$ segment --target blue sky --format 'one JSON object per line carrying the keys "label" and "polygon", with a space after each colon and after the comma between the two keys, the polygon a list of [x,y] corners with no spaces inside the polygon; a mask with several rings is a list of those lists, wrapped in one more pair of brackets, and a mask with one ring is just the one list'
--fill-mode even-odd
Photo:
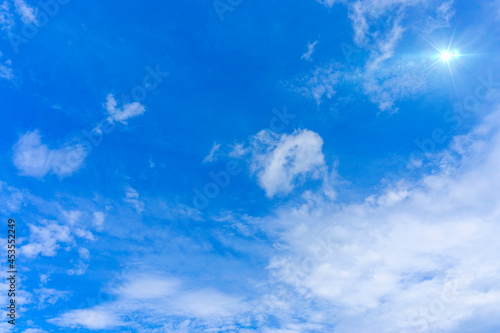
{"label": "blue sky", "polygon": [[[94,4],[71,0],[0,0],[0,123],[0,216],[17,220],[18,310],[17,331],[28,333],[55,332],[427,332],[496,332],[500,330],[499,184],[500,140],[499,1],[469,2],[454,0],[308,0],[289,3],[239,0],[158,2],[116,1]],[[0,325],[1,333],[14,329],[4,320]],[[2,305],[8,302],[6,292],[1,292]]]}

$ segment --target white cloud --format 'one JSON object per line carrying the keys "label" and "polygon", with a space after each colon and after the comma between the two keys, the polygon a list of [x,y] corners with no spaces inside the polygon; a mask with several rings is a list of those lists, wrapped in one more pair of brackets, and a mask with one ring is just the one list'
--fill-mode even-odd
{"label": "white cloud", "polygon": [[402,38],[404,30],[398,23],[394,23],[391,29],[384,38],[379,38],[376,42],[376,46],[366,64],[361,75],[359,75],[365,94],[368,95],[371,101],[376,104],[381,111],[396,112],[395,102],[424,92],[426,87],[426,74],[421,71],[424,66],[421,62],[418,63],[403,56],[399,56],[397,60],[391,60],[398,41]]}
{"label": "white cloud", "polygon": [[59,248],[58,242],[68,243],[73,242],[73,237],[71,236],[69,227],[52,222],[46,221],[45,225],[36,225],[28,224],[30,231],[30,242],[26,245],[22,246],[20,250],[25,257],[32,258],[40,255],[52,257],[56,255],[56,252]]}
{"label": "white cloud", "polygon": [[326,7],[330,7],[331,8],[334,4],[339,3],[344,1],[342,0],[317,0],[317,2],[318,2],[326,6]]}
{"label": "white cloud", "polygon": [[[423,94],[427,89],[427,74],[421,72],[425,65],[421,62],[408,61],[407,59],[402,58],[397,61],[393,61],[386,67],[378,67],[372,70],[365,70],[361,83],[365,94],[369,97],[370,101],[377,105],[381,111],[394,112],[398,110],[395,102]],[[379,61],[384,57],[382,55],[374,60],[374,62]]]}
{"label": "white cloud", "polygon": [[[348,7],[350,20],[351,20],[354,33],[354,41],[357,45],[370,47],[370,44],[376,44],[379,39],[386,39],[386,32],[392,30],[405,16],[411,8],[412,11],[422,10],[423,12],[421,16],[425,18],[424,23],[448,22],[453,14],[452,6],[453,0],[444,1],[442,0],[370,0],[366,1],[348,0],[336,1],[330,0],[318,1],[327,7],[331,7],[337,3],[341,3]],[[440,25],[433,25],[434,29],[442,26]],[[426,26],[428,32],[431,32],[430,26]],[[418,29],[423,28],[419,24]]]}
{"label": "white cloud", "polygon": [[[351,56],[346,55],[346,65],[324,65],[320,67],[313,73],[300,79],[297,91],[307,96],[314,97],[318,105],[326,98],[331,99],[339,88],[345,83],[350,84],[351,91],[353,85],[359,85],[372,102],[376,104],[381,111],[397,112],[396,102],[425,92],[426,86],[426,75],[421,72],[428,66],[421,61],[410,60],[398,54],[397,60],[393,60],[399,41],[403,38],[405,31],[412,29],[419,29],[419,34],[424,26],[428,34],[435,29],[449,25],[454,12],[452,6],[454,1],[422,0],[333,1],[318,1],[328,7],[340,2],[348,7],[354,34],[354,42],[357,46],[348,46],[357,54],[365,51],[370,55],[366,63],[352,71]],[[403,21],[410,9],[421,13],[422,21],[414,21],[413,26],[404,26]]]}
{"label": "white cloud", "polygon": [[455,12],[453,8],[454,0],[448,0],[450,1],[445,1],[441,4],[439,6],[436,11],[436,17],[430,17],[425,27],[428,33],[440,28],[449,27],[450,25],[450,21],[455,14]]}
{"label": "white cloud", "polygon": [[74,268],[71,269],[67,271],[67,274],[70,275],[75,275],[80,276],[85,274],[89,264],[80,259],[81,260],[78,260]]}
{"label": "white cloud", "polygon": [[[318,105],[337,96],[337,101],[348,100],[356,94],[363,93],[382,111],[392,112],[397,111],[396,102],[417,96],[425,92],[428,87],[428,73],[423,72],[427,64],[424,59],[416,61],[405,56],[401,56],[396,59],[391,59],[394,48],[394,43],[401,31],[397,29],[388,41],[380,42],[380,51],[373,51],[368,61],[363,68],[351,70],[339,65],[323,65],[310,73],[298,78],[293,86],[295,92],[314,99]],[[380,66],[381,62],[385,62],[385,66]]]}
{"label": "white cloud", "polygon": [[67,291],[60,291],[55,289],[45,288],[35,289],[34,292],[36,299],[37,297],[38,310],[45,308],[50,305],[53,305],[60,300],[68,300],[71,293]]}
{"label": "white cloud", "polygon": [[288,194],[300,182],[309,179],[319,179],[323,177],[326,171],[324,157],[322,151],[323,140],[318,134],[308,130],[299,130],[289,135],[285,134],[280,136],[270,131],[260,131],[252,140],[252,153],[250,167],[251,172],[257,175],[259,184],[266,192],[267,196],[272,197],[277,194]]}
{"label": "white cloud", "polygon": [[[13,70],[11,66],[12,64],[11,60],[8,60],[3,63],[5,64],[0,64],[0,78],[8,80],[10,80],[14,79],[14,77]],[[0,51],[0,55],[1,57],[1,53]],[[1,21],[1,16],[0,19]]]}
{"label": "white cloud", "polygon": [[382,39],[382,38],[376,41],[377,47],[376,51],[372,53],[370,58],[366,65],[366,70],[371,71],[376,70],[382,62],[392,57],[395,48],[398,42],[402,37],[404,30],[400,25],[396,23],[388,33],[386,37]]}
{"label": "white cloud", "polygon": [[82,327],[90,329],[110,329],[133,324],[126,319],[133,318],[137,325],[141,325],[144,321],[158,325],[170,323],[175,317],[181,317],[181,320],[190,319],[206,324],[212,322],[218,323],[225,318],[229,318],[242,312],[247,309],[240,299],[225,294],[217,290],[209,288],[201,289],[187,289],[182,282],[173,278],[151,274],[147,275],[132,276],[110,292],[116,296],[116,301],[99,305],[89,309],[82,309],[70,311],[56,318],[50,319],[49,322],[64,327]]}
{"label": "white cloud", "polygon": [[311,97],[315,99],[317,104],[320,105],[324,97],[325,98],[331,99],[336,93],[336,88],[342,81],[344,75],[337,65],[327,65],[318,67],[311,73],[299,78],[298,81],[299,81],[298,85],[294,87],[295,91],[307,97]]}
{"label": "white cloud", "polygon": [[153,215],[158,218],[172,221],[185,220],[202,220],[200,211],[190,206],[180,203],[173,203],[159,199],[149,199],[148,202],[148,213]]}
{"label": "white cloud", "polygon": [[8,213],[17,212],[21,207],[21,206],[25,204],[25,194],[21,191],[13,187],[9,186],[5,183],[0,181],[0,212]]}
{"label": "white cloud", "polygon": [[203,162],[204,164],[207,163],[216,161],[218,157],[218,153],[220,149],[220,144],[217,144],[215,141],[208,155],[204,158]]}
{"label": "white cloud", "polygon": [[[0,181],[0,212],[10,216],[25,206],[30,208],[23,217],[28,222],[29,234],[24,235],[19,250],[26,259],[34,259],[40,256],[54,257],[62,247],[65,251],[69,251],[83,239],[85,243],[96,240],[94,235],[87,229],[91,227],[92,222],[88,217],[92,215],[95,210],[92,204],[88,208],[88,203],[78,198],[73,198],[75,201],[70,204],[71,209],[65,209],[65,205],[58,201],[48,201],[40,197],[35,196],[26,190],[20,190],[10,186]],[[40,275],[40,285],[46,284],[49,278],[50,272]],[[78,252],[82,260],[85,260],[86,256],[83,249]],[[45,218],[53,215],[57,216],[58,222]],[[65,197],[64,201],[71,200],[70,197]]]}
{"label": "white cloud", "polygon": [[105,214],[101,212],[94,212],[93,215],[93,223],[97,230],[101,230],[105,220]]}
{"label": "white cloud", "polygon": [[92,241],[96,240],[95,239],[94,235],[90,231],[80,228],[75,228],[73,231],[75,235],[81,238],[86,239]]}
{"label": "white cloud", "polygon": [[316,41],[312,42],[308,42],[307,48],[308,46],[308,51],[301,56],[301,60],[302,59],[309,61],[311,60],[311,57],[313,53],[314,52],[315,46],[318,42],[319,41]]}
{"label": "white cloud", "polygon": [[84,327],[91,330],[106,329],[113,328],[122,325],[122,324],[114,315],[98,309],[86,309],[82,310],[77,310],[66,313],[59,317],[53,319],[49,319],[48,322],[59,326],[75,328],[76,327]]}
{"label": "white cloud", "polygon": [[65,144],[59,148],[55,149],[51,149],[46,145],[41,143],[41,137],[38,131],[28,132],[20,137],[19,141],[14,145],[13,150],[14,154],[13,159],[13,163],[22,175],[40,178],[44,177],[47,173],[52,173],[61,177],[65,177],[71,175],[79,169],[87,155],[86,149],[81,144]]}
{"label": "white cloud", "polygon": [[37,14],[37,10],[30,6],[23,0],[14,0],[14,3],[17,11],[20,15],[23,22],[23,23],[28,24],[29,24],[33,23],[38,24],[36,16]]}
{"label": "white cloud", "polygon": [[3,2],[0,6],[0,23],[2,30],[10,30],[14,25],[15,24],[13,15],[10,11],[9,1],[4,1]]}
{"label": "white cloud", "polygon": [[117,103],[113,95],[109,94],[106,101],[105,106],[110,116],[109,120],[121,122],[123,124],[127,124],[126,120],[133,117],[143,114],[146,110],[144,106],[138,102],[124,104],[122,108],[117,108]]}
{"label": "white cloud", "polygon": [[46,273],[48,274],[40,274],[40,285],[45,285],[49,280],[50,282],[50,273]]}
{"label": "white cloud", "polygon": [[160,299],[175,294],[181,285],[181,282],[175,279],[158,277],[143,277],[146,278],[148,288],[146,289],[142,288],[143,282],[143,278],[141,278],[127,282],[119,287],[112,293],[119,295],[125,299],[136,300],[149,300]]}
{"label": "white cloud", "polygon": [[125,201],[133,205],[133,206],[138,213],[141,213],[144,209],[144,202],[139,199],[139,193],[134,189],[129,186],[125,188]]}
{"label": "white cloud", "polygon": [[497,239],[500,232],[500,200],[497,194],[500,186],[500,175],[497,170],[500,163],[500,111],[491,116],[476,130],[467,135],[455,138],[454,144],[435,161],[436,170],[415,183],[402,183],[360,203],[341,205],[326,201],[316,201],[282,208],[277,215],[262,222],[262,226],[274,235],[277,230],[280,237],[276,241],[284,250],[272,258],[269,268],[278,281],[288,284],[297,294],[297,299],[307,295],[323,303],[317,315],[323,311],[324,318],[328,317],[329,309],[335,309],[335,319],[323,321],[335,327],[335,332],[446,332],[469,331],[478,316],[490,323],[494,323],[500,312],[500,286],[495,282],[500,272],[500,244]]}
{"label": "white cloud", "polygon": [[87,261],[90,259],[90,251],[87,249],[82,247],[78,249],[78,251],[79,255],[82,260]]}
{"label": "white cloud", "polygon": [[240,158],[244,156],[249,152],[248,147],[245,147],[245,145],[241,143],[236,143],[231,147],[231,151],[229,152],[229,156],[231,157]]}
{"label": "white cloud", "polygon": [[73,210],[69,211],[62,211],[62,213],[61,214],[65,221],[71,225],[73,225],[77,224],[80,220],[83,214],[83,212],[78,210]]}

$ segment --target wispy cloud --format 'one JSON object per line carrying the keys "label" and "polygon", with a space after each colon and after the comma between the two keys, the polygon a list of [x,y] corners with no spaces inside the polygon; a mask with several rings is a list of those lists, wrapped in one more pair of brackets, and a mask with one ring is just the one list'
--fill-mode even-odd
{"label": "wispy cloud", "polygon": [[311,73],[300,78],[294,86],[296,91],[303,94],[314,98],[318,105],[326,99],[332,99],[338,89],[347,85],[359,87],[381,111],[394,112],[398,110],[396,102],[418,94],[424,92],[426,87],[426,75],[421,72],[425,67],[415,59],[409,60],[402,56],[394,57],[399,43],[408,29],[414,29],[414,26],[406,26],[403,20],[407,12],[407,8],[414,8],[426,13],[426,19],[418,25],[428,27],[428,33],[437,28],[448,25],[453,13],[453,1],[415,0],[409,1],[384,1],[319,1],[329,8],[338,2],[348,6],[354,34],[353,42],[358,46],[350,46],[358,51],[368,55],[366,62],[357,64],[357,68],[352,69],[353,63],[349,61],[346,65],[338,63],[334,66],[330,64],[320,66]]}
{"label": "wispy cloud", "polygon": [[12,213],[16,212],[24,205],[26,200],[25,197],[25,193],[19,189],[9,186],[5,183],[0,181],[0,202],[2,203],[0,206],[0,212],[7,213]]}
{"label": "wispy cloud", "polygon": [[218,153],[220,149],[220,144],[217,144],[215,141],[208,155],[204,158],[203,163],[208,163],[216,161],[218,157]]}
{"label": "wispy cloud", "polygon": [[108,329],[118,327],[123,325],[123,322],[119,321],[113,313],[109,313],[98,308],[96,309],[91,309],[75,310],[64,314],[59,317],[53,319],[49,319],[48,322],[60,326],[73,328],[78,327],[84,327],[91,330]]}
{"label": "wispy cloud", "polygon": [[232,318],[247,309],[240,299],[223,293],[215,289],[209,288],[198,288],[192,289],[188,288],[179,279],[153,274],[146,275],[135,275],[128,278],[119,286],[109,291],[117,298],[113,302],[86,309],[80,309],[67,312],[58,317],[48,320],[54,324],[64,327],[81,327],[89,329],[105,329],[140,326],[145,321],[150,323],[154,322],[158,325],[165,325],[180,320],[180,324],[185,320],[193,320],[198,323],[192,323],[188,325],[215,325],[225,318]]}
{"label": "wispy cloud", "polygon": [[315,47],[318,42],[319,41],[316,41],[312,42],[308,42],[308,46],[307,44],[308,49],[307,52],[302,55],[301,58],[302,59],[309,61],[311,60],[311,57],[315,49]]}
{"label": "wispy cloud", "polygon": [[377,70],[382,63],[386,60],[392,57],[395,48],[397,44],[403,35],[404,29],[398,24],[396,22],[388,33],[385,38],[377,40],[376,45],[376,50],[372,54],[366,65],[367,71],[372,71]]}
{"label": "wispy cloud", "polygon": [[454,15],[455,15],[455,11],[453,7],[454,3],[454,0],[450,0],[448,1],[444,1],[436,10],[436,15],[428,18],[428,22],[425,27],[425,30],[428,34],[437,29],[448,27],[450,26],[450,22]]}

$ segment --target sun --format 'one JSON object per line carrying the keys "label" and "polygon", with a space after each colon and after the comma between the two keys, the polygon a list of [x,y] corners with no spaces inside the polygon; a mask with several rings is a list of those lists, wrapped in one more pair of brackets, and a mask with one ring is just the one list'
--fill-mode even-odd
{"label": "sun", "polygon": [[447,50],[445,51],[441,51],[440,56],[440,60],[446,62],[448,62],[452,60],[452,58],[457,57],[459,57],[460,53],[456,50],[452,51]]}
{"label": "sun", "polygon": [[452,69],[453,65],[452,63],[456,62],[457,58],[461,57],[463,55],[456,49],[452,49],[452,45],[453,41],[454,33],[453,34],[447,46],[448,47],[441,48],[437,46],[433,43],[425,38],[424,39],[439,53],[432,58],[437,59],[433,63],[422,71],[422,73],[434,67],[440,63],[444,63],[449,72],[454,88],[458,96],[458,93]]}
{"label": "sun", "polygon": [[447,51],[443,52],[442,52],[440,56],[441,60],[445,61],[449,61],[451,57],[451,54]]}

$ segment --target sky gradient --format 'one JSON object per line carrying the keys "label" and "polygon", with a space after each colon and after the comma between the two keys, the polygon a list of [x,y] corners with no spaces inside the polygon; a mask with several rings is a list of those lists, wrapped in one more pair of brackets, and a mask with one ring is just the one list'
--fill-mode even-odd
{"label": "sky gradient", "polygon": [[[292,2],[229,0],[150,2],[138,1],[91,3],[73,0],[0,0],[0,183],[0,220],[16,219],[18,282],[18,317],[15,331],[27,333],[60,332],[363,332],[397,333],[431,332],[456,333],[500,331],[500,94],[500,1],[416,0],[309,0]],[[4,280],[0,300],[6,306],[8,284]],[[6,320],[1,321],[0,332],[14,331]],[[6,250],[7,229],[1,245]]]}

